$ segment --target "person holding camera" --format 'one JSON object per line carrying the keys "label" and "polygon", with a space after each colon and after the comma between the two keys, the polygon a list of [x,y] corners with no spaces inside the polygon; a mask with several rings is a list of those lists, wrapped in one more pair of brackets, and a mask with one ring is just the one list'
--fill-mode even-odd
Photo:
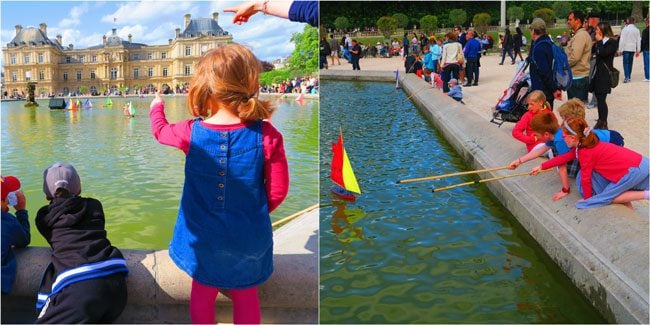
{"label": "person holding camera", "polygon": [[[28,246],[31,239],[29,222],[27,209],[25,211],[26,203],[24,194],[20,190],[20,181],[15,176],[8,176],[4,177],[0,177],[1,187],[1,195],[2,203],[1,207],[2,213],[2,222],[1,227],[2,233],[1,256],[1,272],[2,276],[1,289],[2,294],[9,294],[12,290],[16,272],[16,258],[13,251],[13,247],[19,248]],[[9,206],[13,206],[15,210],[15,216],[9,212]]]}

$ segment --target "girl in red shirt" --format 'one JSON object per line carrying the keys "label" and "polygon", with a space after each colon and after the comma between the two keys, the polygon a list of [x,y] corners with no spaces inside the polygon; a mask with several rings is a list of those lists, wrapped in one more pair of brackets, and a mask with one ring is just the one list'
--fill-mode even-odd
{"label": "girl in red shirt", "polygon": [[588,208],[604,206],[613,203],[621,203],[632,209],[631,201],[649,199],[649,177],[650,163],[649,158],[629,149],[605,142],[601,143],[583,118],[574,118],[564,122],[562,127],[564,140],[569,147],[575,149],[545,162],[531,171],[531,175],[535,175],[542,170],[561,165],[578,158],[581,168],[579,177],[576,181],[582,191],[584,200],[579,200],[576,205],[577,208]]}
{"label": "girl in red shirt", "polygon": [[512,132],[512,136],[526,145],[527,153],[538,147],[536,146],[544,143],[534,135],[534,132],[530,124],[532,118],[540,112],[550,108],[550,104],[546,101],[546,97],[542,91],[537,90],[530,93],[527,98],[528,110],[516,124]]}

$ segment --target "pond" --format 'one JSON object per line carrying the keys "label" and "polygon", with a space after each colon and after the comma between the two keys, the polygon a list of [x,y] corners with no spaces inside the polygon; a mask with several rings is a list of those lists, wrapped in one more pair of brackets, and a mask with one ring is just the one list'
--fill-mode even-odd
{"label": "pond", "polygon": [[[102,202],[106,216],[106,228],[113,245],[127,249],[167,249],[175,221],[184,179],[184,154],[180,150],[159,144],[151,135],[148,108],[152,98],[113,98],[113,105],[111,109],[99,108],[104,99],[93,98],[94,108],[75,111],[48,109],[48,100],[38,100],[39,108],[24,108],[24,101],[2,102],[1,117],[2,174],[19,176],[26,196],[31,226],[33,246],[48,246],[35,227],[33,221],[39,207],[47,204],[42,189],[44,169],[55,162],[70,162],[78,170],[82,183],[82,196],[94,197]],[[274,221],[318,203],[318,101],[306,100],[302,105],[290,99],[278,101],[279,107],[272,118],[272,123],[282,133],[290,169],[291,186],[287,200],[271,215]],[[171,123],[190,118],[186,108],[186,96],[165,96],[167,118]],[[133,118],[124,117],[121,108],[129,100],[137,107],[137,116]]]}
{"label": "pond", "polygon": [[[605,321],[580,293],[560,269],[483,184],[432,193],[431,188],[473,180],[477,176],[467,176],[427,182],[396,185],[396,180],[468,170],[468,166],[401,91],[395,90],[394,84],[333,81],[321,81],[320,168],[321,199],[320,244],[320,322],[325,323],[601,323]],[[363,193],[353,202],[337,200],[329,191],[333,184],[329,178],[332,142],[336,142],[340,126],[343,132],[345,147]]]}

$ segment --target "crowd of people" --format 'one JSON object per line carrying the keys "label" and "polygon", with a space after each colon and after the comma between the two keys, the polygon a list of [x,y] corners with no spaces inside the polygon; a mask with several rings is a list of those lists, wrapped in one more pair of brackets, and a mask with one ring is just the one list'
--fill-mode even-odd
{"label": "crowd of people", "polygon": [[318,93],[319,86],[319,82],[318,78],[311,76],[306,77],[296,77],[292,79],[283,80],[279,83],[275,83],[268,85],[260,85],[260,93],[291,93],[314,94]]}

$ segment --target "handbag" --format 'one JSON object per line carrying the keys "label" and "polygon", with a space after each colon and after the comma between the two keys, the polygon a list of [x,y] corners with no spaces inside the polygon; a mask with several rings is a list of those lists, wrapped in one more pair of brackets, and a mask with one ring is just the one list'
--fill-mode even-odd
{"label": "handbag", "polygon": [[457,53],[456,59],[459,65],[463,65],[465,61],[464,53],[463,52],[462,47],[459,42],[458,45],[459,45],[459,49]]}
{"label": "handbag", "polygon": [[609,73],[610,77],[611,84],[611,88],[616,88],[619,82],[620,75],[620,71],[614,67],[611,68],[611,70],[605,65]]}

